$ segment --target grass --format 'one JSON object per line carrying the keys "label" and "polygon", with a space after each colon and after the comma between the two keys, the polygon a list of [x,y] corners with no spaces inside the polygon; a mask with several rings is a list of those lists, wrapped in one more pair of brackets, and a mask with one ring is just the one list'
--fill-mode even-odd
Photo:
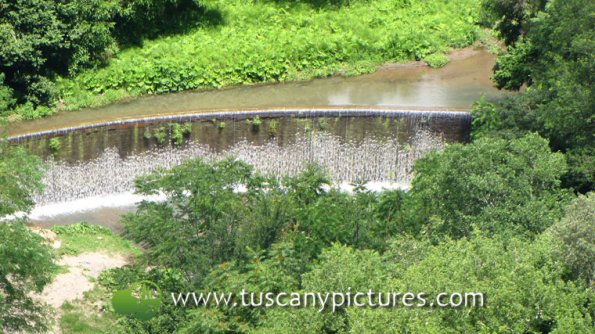
{"label": "grass", "polygon": [[370,72],[385,62],[403,62],[423,59],[432,54],[446,52],[452,48],[466,47],[476,41],[480,32],[476,24],[479,0],[448,1],[444,0],[411,1],[399,0],[380,0],[374,1],[354,0],[338,5],[327,4],[318,7],[307,1],[268,1],[212,0],[207,4],[222,15],[224,23],[214,26],[205,25],[185,33],[144,41],[142,46],[129,48],[116,54],[106,67],[86,71],[73,78],[57,79],[61,97],[60,109],[69,110],[99,106],[125,98],[148,94],[160,94],[193,89],[211,89],[234,85],[301,80],[338,74],[353,75]]}
{"label": "grass", "polygon": [[[92,290],[85,292],[82,299],[64,303],[61,309],[61,314],[58,325],[62,333],[68,334],[73,333],[87,334],[106,333],[115,333],[118,326],[117,321],[119,317],[111,310],[110,291],[98,283]],[[51,229],[62,243],[60,248],[56,250],[57,255],[76,255],[87,252],[101,251],[111,254],[120,254],[138,256],[142,253],[135,245],[115,234],[110,230],[101,226],[81,222],[71,225],[55,226]],[[69,271],[67,267],[59,267],[55,274]]]}
{"label": "grass", "polygon": [[56,250],[58,256],[65,255],[77,255],[86,252],[102,251],[112,254],[120,253],[121,254],[131,254],[136,256],[141,254],[141,251],[131,242],[120,237],[107,228],[96,225],[93,225],[83,222],[70,225],[56,226],[52,227],[52,231],[57,234],[58,239],[62,242],[61,247]]}
{"label": "grass", "polygon": [[65,302],[62,306],[62,314],[59,320],[59,326],[62,333],[67,334],[73,333],[82,334],[114,333],[116,332],[118,316],[108,307],[103,307],[110,304],[110,295],[105,288],[96,285],[93,290],[86,292],[83,299],[70,302]]}

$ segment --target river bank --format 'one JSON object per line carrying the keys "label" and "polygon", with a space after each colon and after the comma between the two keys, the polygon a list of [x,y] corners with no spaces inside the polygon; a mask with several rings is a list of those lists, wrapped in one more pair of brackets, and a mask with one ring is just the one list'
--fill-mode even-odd
{"label": "river bank", "polygon": [[411,63],[407,65],[387,64],[374,73],[352,77],[335,77],[296,82],[253,85],[206,91],[194,91],[142,97],[112,104],[104,107],[87,109],[74,112],[62,111],[50,117],[29,121],[12,122],[7,130],[9,136],[14,136],[55,129],[137,118],[185,113],[276,108],[304,108],[353,106],[372,107],[385,107],[424,110],[468,110],[473,102],[483,94],[490,98],[496,98],[509,94],[495,89],[489,78],[495,61],[495,56],[483,49],[466,48],[453,52],[449,64],[439,69],[433,69],[420,63]]}

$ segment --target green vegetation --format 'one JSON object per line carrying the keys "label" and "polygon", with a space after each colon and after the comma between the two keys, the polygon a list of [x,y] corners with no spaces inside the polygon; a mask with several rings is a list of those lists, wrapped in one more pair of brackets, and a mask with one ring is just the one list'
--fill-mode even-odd
{"label": "green vegetation", "polygon": [[[432,295],[440,291],[482,291],[487,299],[485,307],[469,309],[403,308],[346,308],[333,313],[310,308],[225,308],[188,310],[165,308],[149,324],[124,319],[123,328],[139,332],[288,333],[301,332],[334,333],[474,332],[579,333],[592,331],[595,317],[593,310],[593,256],[595,249],[593,190],[593,100],[590,86],[593,69],[591,1],[550,1],[546,7],[545,2],[485,1],[482,11],[482,22],[493,26],[510,48],[498,58],[494,79],[500,87],[517,88],[526,84],[528,88],[517,96],[496,102],[478,101],[474,107],[472,143],[448,145],[442,152],[433,152],[416,161],[411,189],[372,193],[359,186],[351,196],[331,187],[327,174],[312,165],[296,177],[281,178],[258,175],[251,166],[232,160],[209,163],[198,160],[136,180],[138,192],[145,194],[168,193],[166,202],[142,204],[137,213],[124,217],[127,236],[148,246],[143,259],[158,268],[147,274],[142,266],[112,272],[124,282],[151,277],[159,284],[181,286],[200,291],[322,291],[423,291]],[[426,54],[422,59],[440,64],[439,50]],[[306,132],[312,131],[311,120],[303,120]],[[246,186],[246,192],[233,192],[239,183]],[[590,194],[576,197],[572,190]]]}
{"label": "green vegetation", "polygon": [[[319,312],[314,308],[201,308],[194,310],[164,307],[156,318],[144,323],[123,318],[121,323],[128,332],[248,332],[283,333],[300,332],[305,328],[314,332],[327,333],[451,331],[458,332],[497,331],[501,328],[511,328],[519,332],[583,332],[592,326],[591,262],[578,260],[577,254],[590,254],[595,247],[591,234],[593,210],[591,197],[580,197],[567,207],[571,195],[560,187],[560,176],[564,170],[563,154],[550,152],[546,141],[535,134],[512,140],[479,140],[467,145],[450,145],[441,153],[433,153],[419,160],[415,167],[416,176],[410,191],[369,192],[360,187],[351,195],[333,188],[325,172],[311,165],[296,177],[280,178],[258,175],[250,165],[230,159],[211,163],[195,160],[169,170],[162,170],[136,180],[137,192],[148,195],[160,192],[168,194],[165,202],[143,202],[137,212],[124,217],[126,236],[147,246],[143,258],[153,269],[148,272],[140,265],[109,271],[108,286],[120,287],[140,279],[149,279],[175,290],[238,292],[243,288],[253,291],[344,291],[349,287],[353,291],[423,291],[432,295],[442,291],[483,291],[489,300],[486,307],[466,310],[422,308],[417,312],[405,308],[389,309],[348,308],[335,313]],[[238,184],[246,185],[246,192],[233,191]]]}
{"label": "green vegetation", "polygon": [[[38,234],[32,232],[21,222],[16,222],[0,222],[0,331],[7,332],[14,332],[19,331],[28,332],[43,331],[47,329],[45,308],[37,302],[31,298],[30,292],[39,291],[50,281],[55,270],[51,249]],[[0,217],[12,214],[18,211],[29,211],[34,204],[31,197],[33,192],[41,189],[41,166],[39,158],[28,155],[23,149],[10,147],[4,142],[0,140]]]}
{"label": "green vegetation", "polygon": [[156,140],[159,145],[165,144],[167,136],[167,132],[165,127],[162,126],[154,130],[153,136]]}
{"label": "green vegetation", "polygon": [[150,140],[152,138],[152,134],[150,128],[148,127],[146,127],[143,133],[143,138],[146,140]]}
{"label": "green vegetation", "polygon": [[144,94],[158,94],[193,89],[209,89],[232,85],[305,79],[340,74],[352,75],[371,71],[384,62],[403,62],[423,59],[431,54],[472,44],[478,36],[477,20],[479,9],[479,0],[446,1],[442,0],[420,1],[387,0],[375,1],[225,1],[159,0],[150,6],[143,0],[126,1],[116,0],[93,2],[75,0],[63,1],[55,8],[50,0],[19,2],[0,8],[0,44],[8,45],[0,54],[0,72],[7,74],[0,88],[0,112],[23,119],[40,117],[50,114],[55,110],[71,110],[104,104],[126,97]]}
{"label": "green vegetation", "polygon": [[562,262],[566,264],[570,277],[575,279],[580,278],[584,279],[587,283],[595,281],[595,193],[589,193],[588,196],[580,196],[573,201],[566,209],[566,214],[562,220],[551,228],[554,235],[560,242],[561,247],[558,251],[558,256]]}
{"label": "green vegetation", "polygon": [[[528,88],[514,97],[495,102],[480,100],[475,104],[472,142],[447,145],[442,151],[430,153],[416,161],[410,190],[367,191],[359,181],[351,195],[339,190],[321,167],[309,166],[292,178],[258,174],[252,166],[232,158],[219,161],[191,160],[169,170],[157,170],[134,181],[140,195],[165,194],[165,201],[141,201],[137,211],[122,217],[127,242],[103,228],[85,224],[52,228],[63,242],[59,255],[104,249],[138,255],[138,262],[102,273],[88,300],[106,300],[110,293],[142,279],[156,282],[163,291],[288,292],[407,291],[428,293],[477,291],[485,294],[484,308],[342,308],[335,312],[318,312],[317,308],[173,307],[167,292],[158,316],[145,322],[115,315],[109,308],[101,318],[91,315],[78,305],[66,305],[59,325],[64,331],[134,333],[476,333],[588,333],[594,330],[595,227],[593,126],[594,2],[585,0],[485,1],[477,15],[476,2],[418,1],[283,1],[267,2],[213,1],[201,8],[192,2],[165,0],[146,7],[144,1],[84,3],[88,6],[116,5],[118,15],[103,18],[96,31],[127,46],[103,66],[79,71],[83,63],[92,67],[100,52],[84,58],[86,47],[64,41],[79,12],[75,1],[64,1],[51,11],[45,1],[13,3],[9,6],[33,7],[29,20],[22,11],[0,22],[0,39],[9,35],[13,26],[42,22],[17,36],[26,48],[18,49],[12,41],[0,54],[4,85],[0,85],[0,105],[27,119],[52,110],[43,102],[56,79],[63,107],[70,108],[101,103],[118,97],[266,81],[281,81],[340,73],[362,73],[387,60],[424,59],[438,67],[448,46],[466,46],[476,38],[475,18],[495,29],[509,49],[497,59],[494,78],[500,88]],[[0,224],[0,328],[4,331],[45,331],[44,310],[29,297],[31,291],[39,291],[55,271],[50,248],[20,223]],[[31,194],[40,188],[41,170],[39,160],[5,144],[0,145],[0,216],[32,208]],[[186,30],[173,26],[166,37],[158,25],[180,12],[185,12],[176,23],[199,13],[199,24]],[[75,75],[67,79],[51,60],[53,53],[67,53],[65,47],[78,52],[61,60]],[[183,140],[191,126],[172,124],[169,128],[173,143]],[[15,77],[16,69],[4,64],[16,50],[24,50],[15,63],[24,77]],[[158,143],[165,144],[169,129],[161,126],[152,133]],[[91,49],[97,45],[84,26],[79,29]],[[247,123],[259,130],[263,121],[256,117]],[[95,21],[102,11],[92,11],[84,22]],[[313,131],[312,120],[303,119],[305,132]],[[126,37],[117,34],[118,26],[134,32]],[[276,133],[277,123],[267,122],[269,134]],[[130,242],[144,245],[142,255]],[[185,3],[195,10],[180,11]],[[50,48],[58,40],[63,49]]]}
{"label": "green vegetation", "polygon": [[30,155],[22,148],[16,148],[9,145],[4,141],[0,141],[0,217],[22,211],[26,212],[32,208],[34,204],[32,197],[33,193],[42,189],[41,179],[43,172],[41,161],[38,157]]}
{"label": "green vegetation", "polygon": [[186,136],[190,135],[192,132],[192,123],[188,122],[184,123],[183,122],[182,128],[181,130],[183,135]]}
{"label": "green vegetation", "polygon": [[418,222],[411,225],[423,228],[416,233],[423,233],[432,240],[434,235],[456,238],[470,237],[474,230],[478,229],[489,235],[511,233],[516,236],[525,235],[530,236],[542,232],[562,217],[564,207],[568,200],[568,192],[561,189],[561,177],[567,168],[563,154],[550,152],[547,141],[535,134],[531,134],[521,138],[509,141],[496,139],[481,139],[467,145],[458,144],[450,145],[445,151],[428,154],[415,164],[414,172],[418,175],[413,181],[410,193],[414,202],[419,206],[413,215]]}
{"label": "green vegetation", "polygon": [[[100,284],[96,284],[92,290],[85,292],[83,298],[64,303],[61,308],[62,313],[57,324],[63,333],[124,333],[118,325],[118,315],[111,310],[111,290],[105,286],[105,276],[110,275],[104,271],[100,276],[98,280]],[[124,256],[137,258],[142,252],[130,242],[115,234],[110,230],[100,226],[80,222],[72,225],[56,226],[52,228],[61,242],[61,247],[54,252],[59,256],[64,255],[76,255],[86,252],[106,252],[110,254],[119,254]]]}
{"label": "green vegetation", "polygon": [[185,134],[181,125],[177,123],[172,123],[170,124],[169,125],[170,132],[171,134],[171,138],[175,145],[179,145],[183,144]]}
{"label": "green vegetation", "polygon": [[251,125],[252,131],[257,132],[260,130],[260,127],[262,123],[262,120],[258,117],[260,116],[256,116],[255,118],[246,120],[246,124]]}
{"label": "green vegetation", "polygon": [[[595,70],[594,43],[595,23],[591,17],[595,9],[595,3],[587,0],[549,1],[545,10],[532,15],[533,9],[543,7],[544,1],[517,2],[513,1],[486,1],[487,10],[495,3],[511,5],[510,12],[516,12],[518,6],[530,6],[531,10],[521,8],[522,20],[511,18],[519,30],[508,37],[509,49],[507,53],[498,57],[494,77],[498,86],[508,89],[518,89],[523,85],[528,86],[525,91],[511,98],[495,103],[480,101],[474,106],[474,137],[496,137],[511,138],[521,136],[528,132],[536,132],[548,139],[553,150],[565,153],[569,166],[568,172],[562,177],[564,185],[582,193],[595,189],[595,120],[594,116],[595,100],[593,93],[592,77]],[[493,14],[500,17],[500,9]]]}
{"label": "green vegetation", "polygon": [[441,53],[436,53],[429,55],[423,59],[428,65],[429,66],[433,68],[439,68],[445,66],[448,62],[448,57],[445,55]]}
{"label": "green vegetation", "polygon": [[274,137],[277,135],[278,131],[278,121],[274,119],[273,119],[269,121],[268,126],[268,132],[270,137]]}
{"label": "green vegetation", "polygon": [[103,251],[111,253],[118,253],[125,254],[140,255],[140,250],[129,241],[123,239],[107,228],[101,226],[89,224],[85,222],[75,223],[77,224],[55,226],[50,229],[57,234],[58,238],[62,243],[56,255],[77,255],[84,252]]}
{"label": "green vegetation", "polygon": [[106,324],[106,320],[95,315],[87,315],[78,311],[71,311],[71,307],[63,307],[65,313],[60,317],[59,326],[63,333],[97,334],[98,333],[109,333],[110,331],[111,324]]}
{"label": "green vegetation", "polygon": [[[196,19],[212,17],[205,8],[190,0],[158,0],[149,2],[142,0],[123,1],[119,0],[96,1],[76,0],[68,0],[57,2],[49,0],[19,1],[9,1],[0,8],[0,105],[0,114],[15,113],[22,119],[38,118],[53,113],[56,105],[64,94],[56,84],[57,77],[72,76],[86,68],[97,68],[104,65],[121,49],[140,42],[142,38],[183,31],[193,27]],[[182,26],[172,25],[171,22],[176,22]]]}
{"label": "green vegetation", "polygon": [[0,328],[4,331],[14,331],[19,330],[31,332],[44,330],[48,327],[46,321],[47,313],[45,307],[32,299],[30,295],[31,292],[41,292],[44,286],[51,281],[55,267],[52,254],[49,246],[45,244],[40,236],[30,231],[21,223],[0,223]]}
{"label": "green vegetation", "polygon": [[59,138],[55,137],[49,140],[49,148],[52,153],[57,153],[61,148],[61,142]]}

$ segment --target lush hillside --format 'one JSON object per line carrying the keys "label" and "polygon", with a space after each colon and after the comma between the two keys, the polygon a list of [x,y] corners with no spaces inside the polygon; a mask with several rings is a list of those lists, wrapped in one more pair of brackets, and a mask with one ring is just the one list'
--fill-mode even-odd
{"label": "lush hillside", "polygon": [[[58,70],[52,71],[43,82],[44,93],[30,90],[7,75],[6,81],[15,92],[16,101],[6,98],[4,114],[16,113],[21,118],[34,118],[52,113],[54,108],[71,110],[83,107],[100,105],[125,97],[143,94],[158,94],[193,89],[204,89],[260,82],[297,80],[339,74],[357,74],[371,71],[384,62],[402,62],[428,58],[430,64],[443,64],[441,54],[452,48],[467,46],[476,40],[478,29],[476,24],[479,0],[448,1],[444,0],[418,1],[394,0],[368,1],[213,1],[204,2],[192,9],[177,9],[197,12],[195,16],[185,27],[168,28],[170,24],[181,22],[179,18],[163,20],[148,33],[139,33],[143,22],[136,25],[119,23],[124,19],[117,17],[127,8],[103,9],[115,17],[115,23],[110,27],[110,20],[103,17],[95,18],[103,24],[103,34],[110,30],[116,43],[88,43],[97,48],[104,46],[104,52],[91,52],[82,46],[78,52],[88,52],[89,57]],[[47,55],[44,65],[52,64],[52,55]],[[42,64],[35,75],[47,72]],[[96,34],[88,34],[91,41],[96,41]]]}

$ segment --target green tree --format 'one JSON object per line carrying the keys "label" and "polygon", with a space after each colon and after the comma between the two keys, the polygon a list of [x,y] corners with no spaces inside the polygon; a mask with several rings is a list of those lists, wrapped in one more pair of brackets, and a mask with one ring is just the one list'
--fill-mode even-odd
{"label": "green tree", "polygon": [[13,95],[13,91],[10,87],[5,85],[4,82],[5,77],[4,73],[0,73],[0,115],[1,115],[12,107],[16,101],[16,100]]}
{"label": "green tree", "polygon": [[551,0],[543,11],[538,12],[527,26],[525,34],[514,46],[510,46],[507,53],[498,57],[494,74],[494,79],[498,87],[516,90],[525,85],[527,89],[518,96],[495,104],[480,103],[474,109],[474,136],[493,135],[522,135],[527,132],[536,132],[548,139],[553,150],[568,153],[569,171],[563,178],[565,187],[573,187],[577,192],[585,193],[595,188],[595,164],[593,143],[595,139],[595,98],[593,94],[593,73],[595,73],[595,22],[592,18],[592,14],[595,10],[595,2],[587,0]]}
{"label": "green tree", "polygon": [[[494,332],[573,333],[589,332],[592,327],[592,289],[585,289],[562,279],[564,271],[552,253],[552,239],[539,237],[534,243],[516,239],[488,238],[480,234],[456,241],[452,240],[430,248],[422,259],[412,263],[399,275],[385,284],[384,290],[403,292],[407,291],[426,292],[429,304],[440,292],[482,292],[484,297],[484,307],[448,308],[427,307],[379,309],[353,308],[348,310],[350,333],[365,333],[367,328],[378,328],[377,332],[454,333]],[[393,250],[389,250],[385,256],[390,256]],[[398,257],[391,256],[395,261],[399,261]]]}
{"label": "green tree", "polygon": [[[22,223],[0,222],[0,330],[15,331],[37,332],[46,330],[45,313],[43,307],[32,299],[29,295],[31,291],[40,291],[45,284],[49,282],[54,268],[52,254],[49,247],[44,244],[41,237],[27,229]],[[23,149],[10,147],[4,142],[0,142],[0,217],[12,214],[18,211],[29,211],[34,204],[31,196],[33,192],[41,189],[41,181],[42,171],[39,159],[29,155]]]}
{"label": "green tree", "polygon": [[34,204],[32,196],[35,192],[42,190],[41,178],[43,174],[43,169],[40,159],[27,153],[24,149],[11,147],[5,142],[0,142],[0,217],[12,214],[18,211],[27,211],[31,209]]}
{"label": "green tree", "polygon": [[[464,333],[487,332],[575,333],[590,332],[593,323],[592,314],[593,291],[563,280],[563,269],[553,255],[551,236],[540,237],[532,242],[516,239],[488,238],[480,234],[467,239],[453,240],[434,246],[411,240],[396,240],[384,254],[363,250],[355,250],[347,246],[335,245],[324,250],[312,271],[304,276],[304,291],[331,292],[335,291],[368,292],[369,288],[376,292],[425,293],[427,305],[423,307],[350,307],[338,309],[333,313],[312,308],[297,309],[275,308],[269,310],[256,333],[284,333],[299,332],[303,329],[318,333]],[[435,299],[440,292],[454,293],[483,292],[483,306],[472,307],[444,308],[436,307]]]}
{"label": "green tree", "polygon": [[54,271],[53,257],[49,246],[45,244],[40,236],[30,231],[21,223],[0,223],[0,329],[7,331],[46,332],[47,327],[47,315],[44,306],[33,300],[29,293],[33,291],[40,292],[46,284],[50,282]]}
{"label": "green tree", "polygon": [[[186,162],[169,170],[161,170],[136,180],[137,193],[152,195],[161,192],[167,196],[164,202],[142,202],[135,213],[123,218],[127,234],[137,241],[147,244],[147,256],[152,260],[165,266],[179,269],[185,273],[189,281],[201,280],[212,266],[229,259],[236,254],[236,241],[241,218],[246,210],[246,197],[253,191],[257,191],[258,185],[252,185],[246,182],[252,178],[253,168],[242,162],[230,159],[211,164],[199,159]],[[238,187],[245,184],[249,186],[246,193],[236,191]]]}
{"label": "green tree", "polygon": [[500,233],[520,234],[530,236],[541,232],[551,225],[561,217],[568,194],[560,188],[560,178],[566,168],[564,155],[550,152],[547,141],[534,133],[521,138],[510,140],[483,138],[466,145],[458,144],[450,145],[442,152],[431,153],[417,161],[414,167],[415,176],[410,192],[415,205],[414,215],[421,226],[419,232],[436,241],[446,237],[460,238],[471,235],[474,228],[479,228],[489,234]]}
{"label": "green tree", "polygon": [[73,0],[60,2],[45,0],[28,1],[22,0],[9,0],[0,6],[0,72],[5,73],[8,85],[16,91],[20,102],[30,101],[35,105],[46,105],[54,101],[56,90],[52,80],[55,75],[64,75],[77,72],[83,67],[90,66],[106,58],[106,51],[115,43],[110,33],[113,26],[112,17],[119,1],[91,1]]}
{"label": "green tree", "polygon": [[494,28],[504,40],[507,45],[514,44],[526,31],[529,20],[535,16],[539,10],[543,10],[548,0],[530,0],[526,1],[510,0],[485,0],[482,2],[483,20],[487,23],[493,25]]}
{"label": "green tree", "polygon": [[561,248],[558,253],[558,257],[569,269],[573,278],[581,278],[592,285],[595,280],[595,193],[590,193],[585,196],[581,195],[577,198],[567,207],[565,216],[551,228],[554,235],[561,243]]}

